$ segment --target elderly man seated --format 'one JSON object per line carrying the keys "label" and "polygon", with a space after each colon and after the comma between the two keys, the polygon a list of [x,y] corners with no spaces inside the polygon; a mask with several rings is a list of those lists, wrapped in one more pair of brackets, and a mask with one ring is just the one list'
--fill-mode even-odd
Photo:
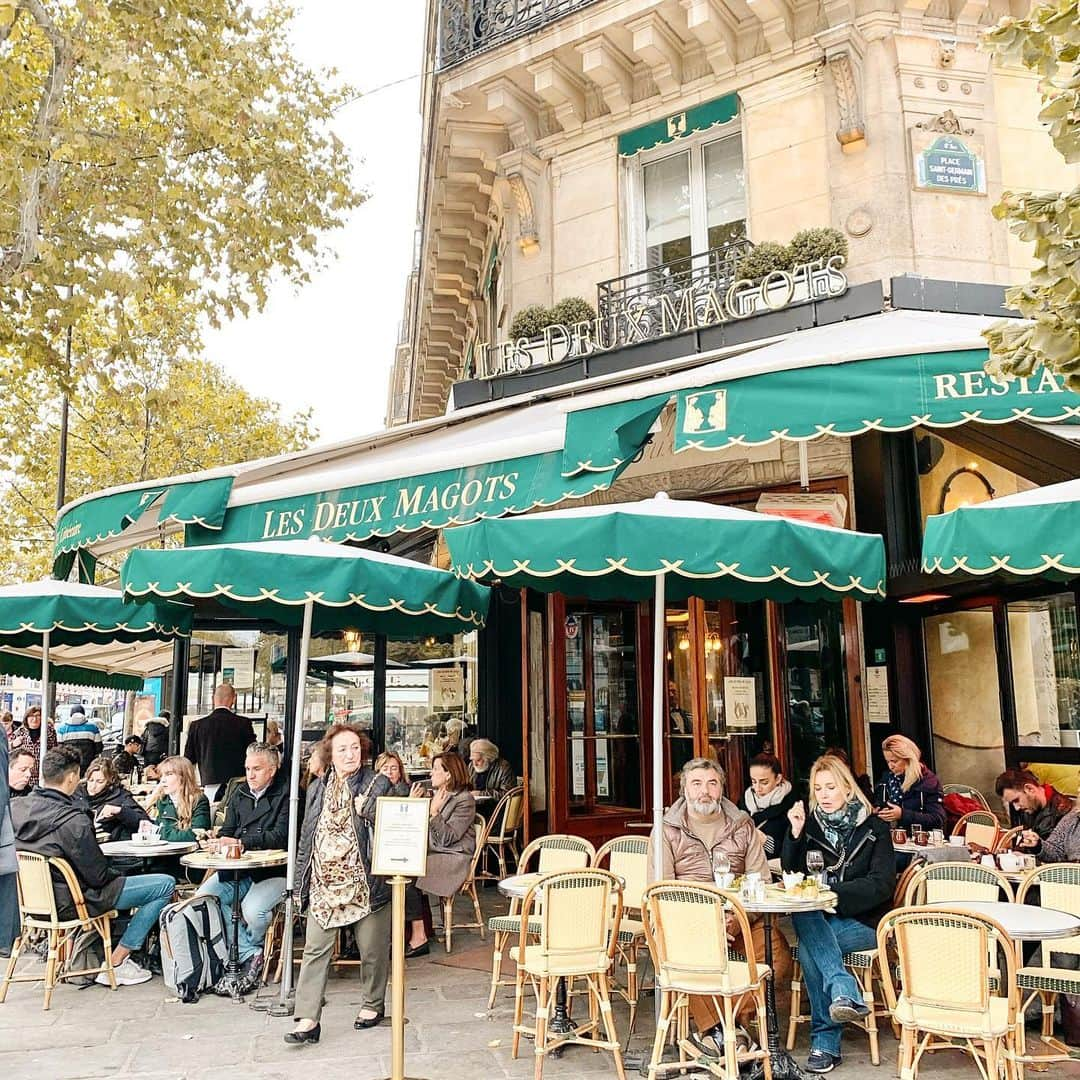
{"label": "elderly man seated", "polygon": [[[766,882],[771,876],[762,839],[751,817],[723,796],[725,773],[717,761],[696,757],[686,763],[681,771],[680,796],[664,816],[662,843],[663,879],[680,879],[713,883],[713,856],[720,852],[727,856],[731,871],[737,875],[758,872]],[[723,1033],[718,1012],[712,998],[694,995],[688,1003],[698,1033],[695,1039],[701,1049],[711,1056],[723,1056]],[[781,934],[774,936],[773,977],[776,986],[788,985],[792,964],[790,950]],[[754,1003],[748,999],[736,1014],[740,1027],[736,1037],[740,1050],[749,1048],[752,1042],[744,1026],[754,1015]],[[764,928],[759,917],[751,916],[752,943],[756,960],[764,963]],[[653,850],[658,838],[650,836],[649,873],[653,871]]]}
{"label": "elderly man seated", "polygon": [[499,748],[488,739],[476,738],[470,744],[469,753],[468,774],[469,786],[474,795],[485,794],[494,796],[496,801],[517,784],[513,768],[508,761],[500,757]]}
{"label": "elderly man seated", "polygon": [[[238,788],[230,800],[219,836],[240,839],[245,851],[286,849],[288,844],[289,794],[287,778],[280,768],[280,754],[277,748],[266,743],[254,743],[247,748],[245,759],[245,783]],[[264,961],[263,944],[274,908],[283,895],[286,883],[282,868],[245,873],[240,879],[241,917],[238,933],[238,951],[248,988],[254,990],[261,975]],[[216,895],[220,901],[227,931],[231,934],[234,885],[233,880],[222,881],[216,873],[200,887],[199,893]],[[229,990],[222,988],[223,996],[229,996]],[[213,845],[216,841],[212,839],[204,842]]]}

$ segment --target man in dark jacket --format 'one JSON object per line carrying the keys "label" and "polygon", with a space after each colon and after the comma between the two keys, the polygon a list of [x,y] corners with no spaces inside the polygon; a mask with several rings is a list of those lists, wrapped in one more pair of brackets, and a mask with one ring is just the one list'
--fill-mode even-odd
{"label": "man in dark jacket", "polygon": [[[76,876],[90,914],[100,914],[113,909],[124,911],[135,909],[123,935],[111,954],[118,985],[132,985],[149,980],[153,975],[132,961],[129,953],[140,948],[174,893],[175,881],[171,876],[158,874],[125,876],[109,864],[97,843],[91,818],[72,799],[79,782],[79,754],[71,748],[60,747],[45,754],[40,785],[28,796],[12,804],[16,849],[67,860]],[[75,918],[74,901],[61,875],[54,868],[52,878],[60,919]],[[101,972],[95,981],[108,986],[108,976]]]}
{"label": "man in dark jacket", "polygon": [[1009,809],[1011,825],[1023,828],[1018,846],[1029,851],[1037,851],[1054,830],[1059,822],[1074,806],[1074,800],[1063,794],[1050,785],[1043,785],[1034,774],[1026,770],[1009,770],[996,777],[995,790]]}
{"label": "man in dark jacket", "polygon": [[164,710],[161,715],[151,718],[144,723],[142,734],[142,762],[144,766],[158,766],[169,754],[169,733],[170,717]]}
{"label": "man in dark jacket", "polygon": [[[220,835],[241,840],[245,851],[284,850],[288,845],[289,813],[289,793],[287,777],[280,769],[280,754],[277,748],[264,743],[256,743],[248,747],[245,760],[245,783],[236,789],[229,802]],[[263,943],[273,910],[283,895],[286,882],[283,868],[251,872],[240,877],[241,920],[238,933],[238,953],[251,989],[255,989],[263,967]],[[235,885],[230,874],[227,881],[216,873],[198,890],[202,894],[213,894],[219,898],[227,929],[231,930],[232,906]],[[230,991],[223,987],[222,996],[230,996]]]}
{"label": "man in dark jacket", "polygon": [[251,721],[236,714],[234,710],[236,695],[234,688],[227,682],[217,686],[214,697],[215,709],[208,715],[193,721],[183,754],[198,768],[200,781],[209,799],[213,802],[219,788],[234,777],[244,775],[246,749],[256,740]]}

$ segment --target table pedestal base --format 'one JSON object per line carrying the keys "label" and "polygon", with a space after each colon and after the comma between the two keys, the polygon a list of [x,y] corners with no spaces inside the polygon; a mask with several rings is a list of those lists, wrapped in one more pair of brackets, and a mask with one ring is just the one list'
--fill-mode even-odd
{"label": "table pedestal base", "polygon": [[233,893],[231,918],[232,932],[225,972],[221,979],[215,984],[214,991],[221,997],[227,996],[234,1002],[242,1002],[244,993],[247,992],[247,980],[242,971],[239,955],[239,946],[238,937],[241,918],[240,873],[233,872]]}
{"label": "table pedestal base", "polygon": [[[568,1035],[574,1031],[575,1026],[568,1014],[567,989],[565,978],[560,978],[557,983],[555,1005],[548,1027],[549,1034],[556,1037]],[[550,1051],[550,1056],[560,1059],[567,1046],[557,1046]]]}
{"label": "table pedestal base", "polygon": [[[765,962],[771,973],[766,982],[766,1042],[774,1080],[805,1080],[805,1075],[789,1052],[781,1046],[779,1037],[775,990],[775,973],[773,955],[773,944],[774,918],[773,914],[766,914],[763,921],[765,956]],[[764,1075],[764,1067],[758,1062],[751,1073],[752,1080],[760,1080]]]}

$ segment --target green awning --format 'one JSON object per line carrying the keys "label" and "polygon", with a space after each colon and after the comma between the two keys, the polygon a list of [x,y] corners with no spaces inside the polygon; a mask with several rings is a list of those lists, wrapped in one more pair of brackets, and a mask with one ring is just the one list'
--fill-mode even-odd
{"label": "green awning", "polygon": [[823,435],[854,436],[870,430],[897,432],[920,426],[947,428],[970,422],[999,423],[1026,420],[1048,423],[1072,423],[1080,419],[1080,396],[1068,390],[1062,379],[1044,368],[1029,378],[1011,380],[985,372],[986,350],[959,350],[817,365],[776,371],[678,392],[674,450],[720,450],[734,445],[755,446],[778,440],[803,441]]}
{"label": "green awning", "polygon": [[359,542],[425,528],[436,528],[553,505],[567,498],[579,498],[609,486],[613,477],[582,475],[568,480],[562,476],[563,452],[561,450],[332,490],[324,490],[230,507],[220,529],[212,532],[194,524],[187,529],[188,546],[313,537],[341,542]]}
{"label": "green awning", "polygon": [[[64,664],[50,664],[50,682],[54,684],[106,688],[124,691],[137,691],[142,689],[144,681],[142,676],[108,672],[97,669]],[[0,648],[0,673],[15,676],[40,679],[42,670],[40,658],[12,652]]]}
{"label": "green awning", "polygon": [[196,525],[208,529],[220,527],[233,485],[233,476],[226,476],[173,483],[162,481],[132,489],[89,498],[72,507],[58,522],[54,558],[54,572],[65,577],[74,563],[71,554],[120,535],[148,511],[157,508],[159,525]]}
{"label": "green awning", "polygon": [[612,479],[639,452],[658,416],[670,398],[669,392],[636,400],[631,400],[572,412],[567,414],[562,476],[574,477],[584,473],[613,473]]}
{"label": "green awning", "polygon": [[732,93],[623,133],[618,136],[618,155],[624,157],[630,157],[660,145],[678,140],[718,125],[729,123],[739,114],[738,94]]}
{"label": "green awning", "polygon": [[1080,577],[1080,481],[1072,480],[991,500],[928,518],[924,534],[922,560],[924,571],[943,574],[996,575],[1018,579],[1045,578],[1056,582]]}

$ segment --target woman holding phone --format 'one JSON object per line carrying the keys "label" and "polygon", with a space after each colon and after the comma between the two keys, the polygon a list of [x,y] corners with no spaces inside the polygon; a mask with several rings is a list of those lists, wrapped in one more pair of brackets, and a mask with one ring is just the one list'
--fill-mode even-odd
{"label": "woman holding phone", "polygon": [[[465,763],[455,751],[448,751],[433,757],[430,788],[422,783],[413,784],[412,797],[430,797],[427,872],[416,884],[417,892],[433,895],[440,898],[454,895],[464,882],[475,850],[475,802],[471,796],[469,778]],[[430,948],[426,932],[423,908],[416,910],[415,903],[406,913],[410,921],[410,933],[406,957],[428,955]],[[421,906],[427,903],[426,897],[420,897]]]}

